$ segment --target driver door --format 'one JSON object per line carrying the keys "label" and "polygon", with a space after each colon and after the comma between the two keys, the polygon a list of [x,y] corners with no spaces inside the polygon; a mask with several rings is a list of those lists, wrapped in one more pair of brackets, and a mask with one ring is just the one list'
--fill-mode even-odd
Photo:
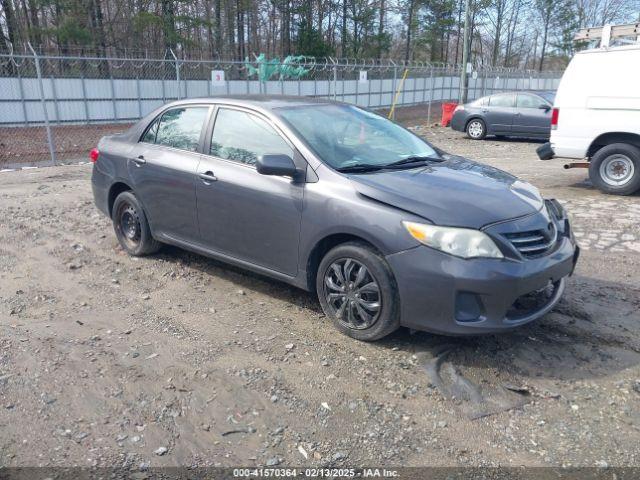
{"label": "driver door", "polygon": [[299,168],[306,168],[306,163],[287,140],[280,134],[267,118],[247,110],[233,107],[219,107],[217,111],[212,132],[205,144],[205,153],[198,167],[196,183],[197,208],[201,239],[204,246],[220,253],[292,276],[298,273],[298,248],[305,182],[297,182],[288,177],[269,176],[258,173],[255,167],[256,157],[266,154],[285,154],[293,158]]}

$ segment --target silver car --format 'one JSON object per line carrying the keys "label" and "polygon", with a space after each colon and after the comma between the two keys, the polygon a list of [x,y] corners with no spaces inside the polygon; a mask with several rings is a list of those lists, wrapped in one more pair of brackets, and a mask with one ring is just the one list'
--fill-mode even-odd
{"label": "silver car", "polygon": [[543,199],[535,188],[505,172],[446,153],[385,118],[351,105],[296,97],[219,97],[175,102],[157,109],[124,133],[103,138],[91,155],[94,162],[92,182],[96,206],[112,219],[118,241],[131,256],[155,253],[165,242],[316,292],[323,310],[341,332],[361,340],[376,340],[402,326],[446,334],[474,334],[510,330],[542,316],[556,304],[563,292],[566,277],[572,273],[579,253],[565,212],[557,201]]}

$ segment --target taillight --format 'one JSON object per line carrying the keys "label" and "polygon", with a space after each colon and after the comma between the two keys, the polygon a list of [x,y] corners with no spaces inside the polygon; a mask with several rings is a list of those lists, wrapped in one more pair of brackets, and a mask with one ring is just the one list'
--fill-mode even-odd
{"label": "taillight", "polygon": [[557,108],[553,108],[552,112],[551,121],[551,127],[553,130],[557,129],[559,117],[559,109]]}
{"label": "taillight", "polygon": [[464,107],[461,103],[460,105],[457,105],[454,110],[454,113],[460,111],[464,111]]}
{"label": "taillight", "polygon": [[99,151],[97,148],[93,148],[90,152],[89,156],[91,161],[91,162],[96,163],[99,157]]}

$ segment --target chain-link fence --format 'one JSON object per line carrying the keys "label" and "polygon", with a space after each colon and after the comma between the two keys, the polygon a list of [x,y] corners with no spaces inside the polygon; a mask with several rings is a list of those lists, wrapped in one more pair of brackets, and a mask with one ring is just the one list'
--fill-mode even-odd
{"label": "chain-link fence", "polygon": [[[122,130],[154,109],[171,100],[206,96],[260,94],[308,96],[342,101],[373,109],[387,109],[396,101],[397,107],[418,106],[425,121],[431,121],[439,112],[441,102],[455,101],[459,98],[460,67],[452,65],[408,62],[297,58],[294,65],[271,63],[271,73],[266,76],[260,65],[234,61],[198,60],[178,59],[170,52],[163,58],[116,58],[49,56],[40,55],[33,51],[20,54],[0,54],[0,169],[19,164],[60,163],[85,159],[88,151],[96,145],[101,136]],[[468,100],[501,91],[528,90],[552,90],[556,88],[561,74],[557,72],[540,72],[504,69],[477,68],[469,75]]]}

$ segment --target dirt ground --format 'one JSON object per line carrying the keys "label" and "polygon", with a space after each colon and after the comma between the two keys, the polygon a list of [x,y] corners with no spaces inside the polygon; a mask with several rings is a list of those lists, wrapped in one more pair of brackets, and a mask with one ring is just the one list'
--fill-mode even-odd
{"label": "dirt ground", "polygon": [[169,246],[153,257],[130,258],[118,247],[109,221],[92,204],[89,164],[0,173],[0,466],[124,466],[135,470],[167,465],[276,466],[640,466],[640,197],[610,197],[589,186],[585,170],[562,171],[562,161],[538,162],[534,143],[510,140],[474,142],[448,129],[420,127],[417,131],[443,149],[503,168],[538,186],[546,196],[558,198],[570,211],[584,252],[560,305],[543,319],[508,334],[475,338],[450,338],[402,329],[382,341],[366,345],[336,333],[311,294]]}

